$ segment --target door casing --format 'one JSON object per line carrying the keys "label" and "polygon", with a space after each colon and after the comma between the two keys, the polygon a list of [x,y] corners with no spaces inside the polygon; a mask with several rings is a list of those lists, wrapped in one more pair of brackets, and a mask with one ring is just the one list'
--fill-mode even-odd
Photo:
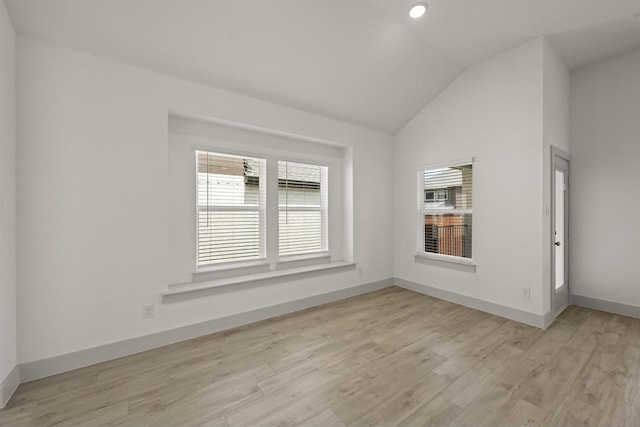
{"label": "door casing", "polygon": [[[551,236],[550,243],[552,245],[550,253],[551,255],[550,283],[551,289],[551,308],[554,316],[558,316],[571,302],[571,259],[570,255],[571,251],[570,232],[570,211],[571,207],[570,200],[570,155],[562,150],[552,146],[551,149],[551,168],[550,166],[551,177],[550,181],[551,187],[551,226],[549,231]],[[566,286],[566,304],[558,306],[561,302],[559,297],[557,296],[555,278],[556,268],[555,244],[556,238],[555,234],[556,228],[556,169],[565,170],[566,176],[565,200],[564,201],[565,206],[564,219],[565,223],[564,232],[561,243],[564,247],[564,278]],[[566,168],[558,168],[558,163],[566,163]]]}

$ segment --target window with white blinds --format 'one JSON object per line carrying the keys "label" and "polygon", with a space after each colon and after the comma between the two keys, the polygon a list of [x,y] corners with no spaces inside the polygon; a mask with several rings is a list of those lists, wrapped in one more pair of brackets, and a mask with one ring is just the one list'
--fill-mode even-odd
{"label": "window with white blinds", "polygon": [[260,259],[265,257],[265,205],[266,195],[265,190],[266,160],[262,159],[230,155],[204,151],[196,151],[197,177],[197,263],[199,267],[220,263]]}
{"label": "window with white blinds", "polygon": [[279,232],[278,238],[279,256],[299,255],[324,252],[328,251],[328,239],[327,235],[328,223],[328,199],[327,195],[328,183],[328,168],[324,166],[283,161],[278,161],[278,184]]}
{"label": "window with white blinds", "polygon": [[472,256],[472,219],[473,167],[472,162],[424,170],[418,172],[419,240],[418,253],[456,257],[470,260]]}

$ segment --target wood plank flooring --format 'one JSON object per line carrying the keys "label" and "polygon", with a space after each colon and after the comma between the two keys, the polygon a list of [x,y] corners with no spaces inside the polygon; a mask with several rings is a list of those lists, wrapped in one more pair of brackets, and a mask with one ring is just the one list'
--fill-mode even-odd
{"label": "wood plank flooring", "polygon": [[626,426],[640,426],[640,320],[571,306],[545,331],[402,289],[394,287],[349,299],[20,385],[7,407],[0,411],[0,426],[244,426],[259,425],[321,427],[342,426]]}

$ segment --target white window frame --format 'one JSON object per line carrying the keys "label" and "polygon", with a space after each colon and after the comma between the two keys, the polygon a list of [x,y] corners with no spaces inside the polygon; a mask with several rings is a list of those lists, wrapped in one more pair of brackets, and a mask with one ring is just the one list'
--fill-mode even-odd
{"label": "white window frame", "polygon": [[[308,206],[302,205],[296,206],[292,209],[287,207],[281,207],[279,201],[279,176],[277,176],[278,193],[275,196],[277,200],[278,208],[278,216],[276,220],[278,227],[276,238],[278,243],[276,254],[279,262],[286,262],[316,258],[329,257],[329,217],[328,200],[329,166],[318,162],[311,162],[304,160],[296,160],[277,158],[275,160],[276,168],[279,168],[279,162],[303,164],[304,165],[321,167],[320,194],[321,202],[319,206]],[[280,213],[287,209],[294,211],[318,211],[321,215],[321,251],[293,254],[288,254],[280,255],[280,238],[279,221]]]}
{"label": "white window frame", "polygon": [[471,252],[473,258],[468,258],[450,255],[432,253],[424,251],[425,243],[425,215],[460,214],[472,214],[472,237],[473,235],[473,226],[474,218],[473,213],[474,199],[474,192],[472,191],[472,209],[458,209],[436,208],[431,209],[424,207],[428,203],[434,203],[444,201],[442,200],[435,200],[427,202],[425,194],[424,181],[424,173],[428,171],[445,168],[468,165],[472,165],[472,187],[474,183],[475,158],[468,158],[455,161],[436,163],[426,165],[419,168],[417,172],[417,203],[417,242],[416,257],[459,264],[474,265],[473,255],[475,257],[474,244],[474,238],[471,239],[472,247]]}
{"label": "white window frame", "polygon": [[[195,196],[195,254],[196,271],[207,271],[219,269],[236,268],[263,264],[267,262],[266,255],[266,207],[266,186],[267,176],[266,165],[267,159],[258,155],[241,153],[232,153],[224,151],[207,148],[196,147],[194,150]],[[199,264],[199,250],[200,240],[199,215],[201,208],[198,202],[198,184],[199,182],[197,158],[199,153],[207,153],[239,158],[250,158],[260,161],[260,171],[259,175],[264,182],[259,185],[259,197],[260,203],[257,205],[208,205],[205,210],[213,212],[259,212],[259,255],[255,258],[219,261],[203,264]]]}

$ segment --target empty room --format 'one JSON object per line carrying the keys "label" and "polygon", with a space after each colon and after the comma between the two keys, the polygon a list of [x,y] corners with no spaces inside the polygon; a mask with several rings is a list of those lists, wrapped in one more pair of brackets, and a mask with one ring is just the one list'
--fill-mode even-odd
{"label": "empty room", "polygon": [[0,426],[35,426],[640,426],[640,190],[640,18],[640,0],[0,0]]}

